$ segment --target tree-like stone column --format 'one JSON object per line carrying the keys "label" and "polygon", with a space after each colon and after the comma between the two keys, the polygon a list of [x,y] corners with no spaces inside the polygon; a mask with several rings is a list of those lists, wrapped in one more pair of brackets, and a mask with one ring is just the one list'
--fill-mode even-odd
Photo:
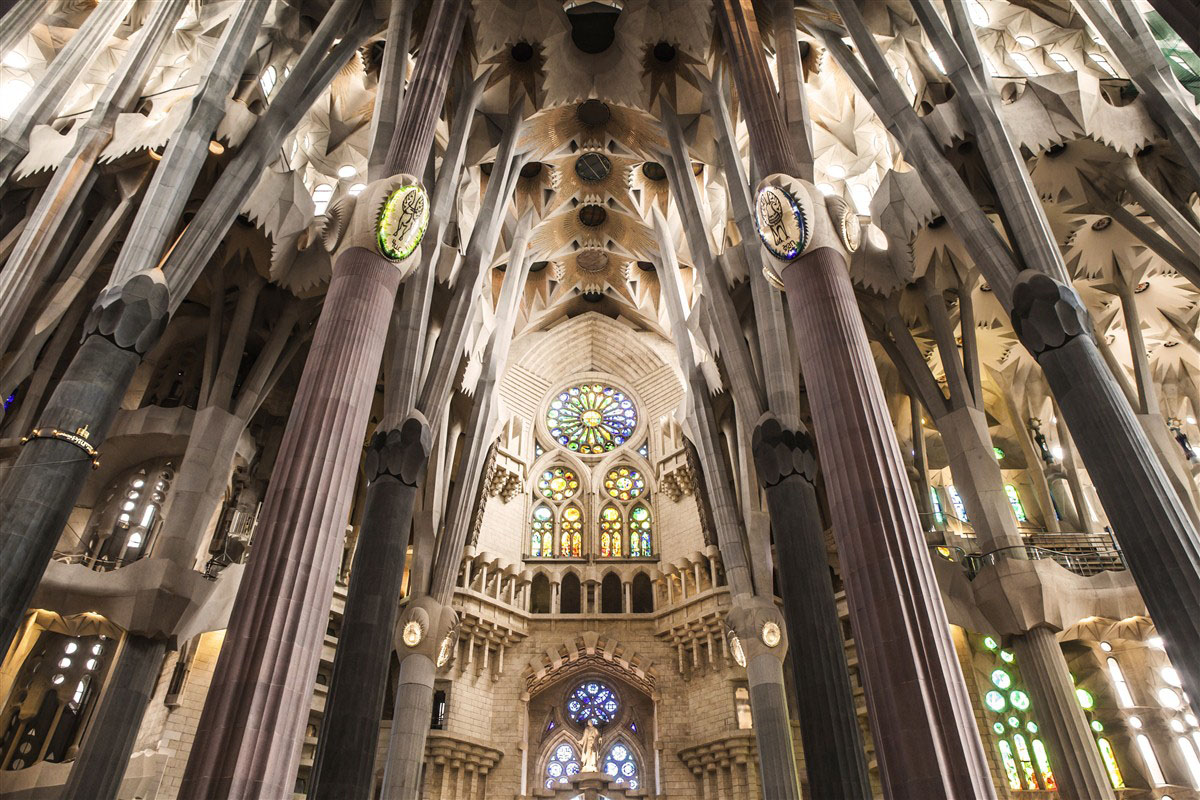
{"label": "tree-like stone column", "polygon": [[[883,784],[888,796],[930,799],[982,800],[996,796],[953,644],[887,407],[834,224],[825,208],[817,208],[806,223],[817,227],[805,253],[781,269],[824,471]],[[775,100],[752,7],[748,0],[716,0],[717,16],[732,62],[755,159],[765,173],[794,174],[796,164]],[[820,194],[791,179],[787,185],[812,199]]]}
{"label": "tree-like stone column", "polygon": [[1071,800],[1113,800],[1115,795],[1100,759],[1098,749],[1084,713],[1080,707],[1061,649],[1053,632],[1045,626],[1040,626],[1014,637],[1011,643],[1041,725],[1040,732],[1046,740],[1054,773],[1061,797]]}
{"label": "tree-like stone column", "polygon": [[815,490],[817,463],[808,435],[784,429],[777,419],[767,415],[754,431],[753,450],[759,480],[766,494],[775,535],[775,547],[786,621],[790,640],[802,644],[791,651],[800,724],[810,795],[817,798],[867,799],[872,794],[846,661],[845,650],[825,549],[820,511]]}
{"label": "tree-like stone column", "polygon": [[[1092,336],[1088,314],[1074,290],[1039,272],[1022,271],[1013,293],[1012,322],[1017,335],[1045,372],[1061,411],[1071,426],[1072,437],[1102,498],[1114,530],[1132,533],[1121,537],[1122,552],[1190,697],[1200,697],[1200,618],[1194,612],[1200,605],[1200,539],[1160,461],[1141,432],[1141,426],[1114,381],[1094,381],[1091,376],[1107,368]],[[1159,513],[1145,514],[1146,508],[1154,508]]]}
{"label": "tree-like stone column", "polygon": [[[404,571],[408,537],[407,521],[411,519],[419,479],[426,465],[431,445],[430,428],[424,419],[415,413],[399,429],[375,434],[364,458],[368,490],[336,654],[326,709],[337,711],[324,716],[309,790],[314,798],[356,800],[370,798],[375,756]],[[392,485],[388,491],[369,491],[377,482]]]}
{"label": "tree-like stone column", "polygon": [[372,241],[380,202],[401,185],[413,185],[427,163],[467,5],[464,0],[437,0],[431,8],[420,48],[422,55],[405,98],[404,115],[395,129],[383,171],[397,177],[371,183],[358,200],[343,250],[334,263],[332,278],[264,502],[250,561],[242,582],[179,795],[188,799],[249,796],[287,797],[299,760],[299,743],[307,716],[341,548],[341,534],[350,510],[363,432],[366,427],[395,299],[402,277],[421,257],[416,251],[398,264],[386,259]]}
{"label": "tree-like stone column", "polygon": [[143,716],[156,686],[166,650],[165,640],[129,633],[124,640],[114,668],[108,676],[97,713],[91,720],[63,791],[62,800],[115,800],[128,764]]}
{"label": "tree-like stone column", "polygon": [[21,624],[30,601],[52,555],[56,540],[73,507],[56,493],[46,491],[49,485],[81,486],[94,465],[89,442],[103,439],[114,419],[124,390],[145,353],[156,343],[167,322],[168,291],[160,276],[141,275],[103,292],[85,323],[84,341],[73,362],[79,365],[61,380],[0,489],[0,613],[0,652],[6,651]]}

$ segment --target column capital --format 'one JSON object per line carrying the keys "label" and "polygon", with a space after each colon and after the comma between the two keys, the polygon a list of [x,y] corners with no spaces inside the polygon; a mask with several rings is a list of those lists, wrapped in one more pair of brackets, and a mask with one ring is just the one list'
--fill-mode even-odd
{"label": "column capital", "polygon": [[762,655],[769,655],[783,662],[789,645],[785,622],[782,614],[774,602],[765,598],[748,595],[734,597],[734,604],[726,616],[725,623],[728,633],[737,639],[747,664]]}
{"label": "column capital", "polygon": [[364,467],[369,484],[386,474],[409,486],[416,486],[427,463],[432,444],[431,428],[423,415],[415,409],[398,428],[385,431],[377,431],[372,437],[365,454]]}
{"label": "column capital", "polygon": [[1065,285],[1042,273],[1025,269],[1018,277],[1013,289],[1011,320],[1019,340],[1038,358],[1044,353],[1061,347],[1079,336],[1090,336],[1089,316],[1081,300],[1072,287]]}
{"label": "column capital", "polygon": [[99,296],[84,322],[84,337],[99,336],[109,341],[120,349],[142,357],[159,339],[169,320],[169,291],[163,273],[157,269],[139,273],[119,284],[107,287]]}
{"label": "column capital", "polygon": [[763,488],[771,488],[795,473],[811,484],[815,483],[818,467],[812,441],[808,434],[784,428],[781,422],[770,412],[761,417],[752,437],[752,451],[759,480]]}
{"label": "column capital", "polygon": [[396,649],[402,662],[409,655],[424,655],[439,669],[447,664],[454,655],[458,631],[458,614],[448,605],[442,605],[427,594],[411,599],[402,614],[397,629]]}

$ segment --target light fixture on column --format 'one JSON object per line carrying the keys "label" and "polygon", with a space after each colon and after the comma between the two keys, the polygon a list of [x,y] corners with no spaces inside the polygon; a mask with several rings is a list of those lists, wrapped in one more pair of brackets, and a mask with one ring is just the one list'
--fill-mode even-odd
{"label": "light fixture on column", "polygon": [[405,645],[411,648],[417,647],[421,642],[424,636],[424,628],[417,620],[410,620],[405,625],[402,632],[402,638]]}

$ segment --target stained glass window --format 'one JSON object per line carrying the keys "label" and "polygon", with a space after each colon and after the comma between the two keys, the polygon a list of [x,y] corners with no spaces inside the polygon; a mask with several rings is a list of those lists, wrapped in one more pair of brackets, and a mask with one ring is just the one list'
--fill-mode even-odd
{"label": "stained glass window", "polygon": [[590,681],[578,686],[571,694],[567,702],[567,711],[570,718],[579,725],[586,725],[590,719],[595,719],[598,726],[602,726],[612,721],[620,708],[615,694],[605,683],[597,681]]}
{"label": "stained glass window", "polygon": [[1030,754],[1025,738],[1022,734],[1016,734],[1013,738],[1017,754],[1028,790],[1035,791],[1039,789]]}
{"label": "stained glass window", "polygon": [[622,742],[616,742],[609,750],[603,762],[603,771],[612,778],[615,783],[628,786],[630,790],[636,790],[639,786],[637,762],[630,748]]}
{"label": "stained glass window", "polygon": [[604,508],[600,515],[600,557],[621,557],[623,550],[622,541],[623,541],[621,516],[619,510],[610,504]]}
{"label": "stained glass window", "polygon": [[555,466],[543,471],[538,483],[538,490],[542,497],[558,502],[569,499],[576,494],[579,487],[579,481],[577,475],[567,467],[561,466]]}
{"label": "stained glass window", "polygon": [[561,537],[560,556],[580,558],[582,554],[582,515],[580,510],[576,505],[571,505],[563,511],[561,523]]}
{"label": "stained glass window", "polygon": [[1045,786],[1047,790],[1057,790],[1057,785],[1052,772],[1047,751],[1043,743],[1039,738],[1032,741],[1032,748],[1037,766],[1042,775]]}
{"label": "stained glass window", "polygon": [[546,419],[548,429],[558,443],[573,451],[589,455],[602,454],[622,445],[636,428],[637,414],[632,402],[625,394],[609,386],[596,383],[576,386],[562,392],[551,402]]}
{"label": "stained glass window", "polygon": [[1109,741],[1104,738],[1098,738],[1097,743],[1099,748],[1111,783],[1114,789],[1121,789],[1125,788],[1122,774],[1117,763],[1113,749]]}
{"label": "stained glass window", "polygon": [[635,498],[642,494],[645,486],[644,479],[638,470],[628,466],[620,466],[612,469],[607,473],[604,483],[604,487],[609,496],[622,501],[627,501]]}
{"label": "stained glass window", "polygon": [[968,519],[964,504],[959,494],[953,485],[948,485],[947,491],[956,514],[960,520],[966,522]]}
{"label": "stained glass window", "polygon": [[554,527],[553,514],[550,508],[544,504],[538,504],[531,515],[531,557],[548,557],[553,555],[554,545]]}
{"label": "stained glass window", "polygon": [[630,511],[629,534],[629,554],[633,557],[647,557],[652,554],[651,539],[652,530],[650,513],[647,507],[640,503]]}
{"label": "stained glass window", "polygon": [[545,785],[548,789],[552,789],[556,783],[568,783],[569,777],[578,773],[580,769],[580,762],[575,749],[571,744],[564,742],[557,746],[547,765]]}
{"label": "stained glass window", "polygon": [[1027,516],[1019,497],[1017,490],[1012,484],[1005,484],[1005,491],[1012,507],[1017,520],[1021,522],[1027,521]]}
{"label": "stained glass window", "polygon": [[1011,746],[1007,740],[1001,740],[998,744],[1010,789],[1021,790],[1022,786]]}

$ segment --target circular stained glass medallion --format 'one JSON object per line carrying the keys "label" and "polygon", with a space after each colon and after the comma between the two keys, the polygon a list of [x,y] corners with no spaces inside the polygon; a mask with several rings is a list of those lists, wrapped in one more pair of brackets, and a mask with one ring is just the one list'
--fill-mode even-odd
{"label": "circular stained glass medallion", "polygon": [[600,727],[612,721],[619,709],[619,704],[613,691],[605,683],[598,681],[589,681],[574,688],[567,701],[567,711],[571,720],[581,725],[585,725],[593,718]]}
{"label": "circular stained glass medallion", "polygon": [[570,498],[575,495],[579,487],[579,482],[575,473],[568,468],[561,466],[554,466],[544,471],[539,479],[538,488],[543,497],[559,502]]}
{"label": "circular stained glass medallion", "polygon": [[611,469],[607,474],[604,483],[605,490],[611,497],[621,500],[628,500],[638,497],[644,489],[645,482],[639,471],[629,466],[622,466]]}
{"label": "circular stained glass medallion", "polygon": [[760,190],[755,205],[755,226],[763,243],[771,254],[780,260],[792,260],[799,255],[807,238],[807,221],[799,204],[791,194],[779,186],[767,185]]}
{"label": "circular stained glass medallion", "polygon": [[376,226],[378,248],[385,257],[393,261],[400,261],[410,256],[421,242],[429,220],[429,204],[424,189],[416,185],[406,185],[398,188],[390,194],[382,209]]}
{"label": "circular stained glass medallion", "polygon": [[562,446],[585,455],[599,455],[623,445],[636,428],[637,414],[632,401],[624,393],[602,383],[576,385],[560,393],[551,403],[546,416],[546,423],[551,435]]}

